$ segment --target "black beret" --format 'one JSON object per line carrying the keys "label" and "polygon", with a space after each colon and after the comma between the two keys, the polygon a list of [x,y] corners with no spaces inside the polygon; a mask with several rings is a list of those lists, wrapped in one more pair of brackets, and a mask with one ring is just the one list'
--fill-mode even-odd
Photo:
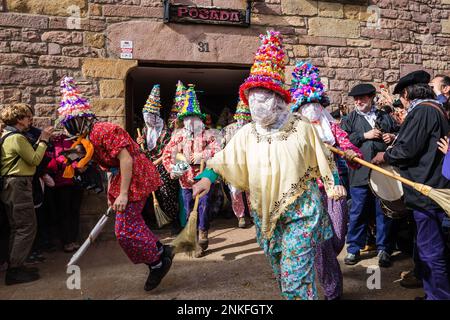
{"label": "black beret", "polygon": [[376,89],[373,85],[369,84],[359,84],[354,87],[353,87],[348,95],[351,96],[360,96],[371,95],[375,95],[376,91]]}
{"label": "black beret", "polygon": [[408,74],[400,79],[395,88],[393,94],[397,94],[401,93],[402,90],[411,85],[418,84],[429,84],[431,77],[429,73],[425,71],[421,70],[417,71],[415,71]]}

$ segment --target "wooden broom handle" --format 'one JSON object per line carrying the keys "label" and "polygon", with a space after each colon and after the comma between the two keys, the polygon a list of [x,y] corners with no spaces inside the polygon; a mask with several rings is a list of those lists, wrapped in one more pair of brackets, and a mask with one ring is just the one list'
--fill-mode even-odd
{"label": "wooden broom handle", "polygon": [[[140,128],[137,128],[137,131],[138,137],[142,137],[141,131]],[[141,143],[140,146],[143,151],[145,150],[145,147],[143,143]]]}
{"label": "wooden broom handle", "polygon": [[[200,196],[200,194],[199,194],[195,197],[195,201],[193,211],[197,211],[198,209],[199,202]],[[200,166],[200,173],[202,173],[204,169],[205,163],[205,162],[202,158]]]}
{"label": "wooden broom handle", "polygon": [[[420,184],[414,182],[400,176],[398,176],[389,171],[382,168],[369,162],[368,162],[357,157],[355,157],[351,160],[369,168],[379,172],[385,175],[395,179],[403,183],[416,189]],[[328,149],[329,149],[333,152],[341,156],[344,156],[344,152],[334,147],[327,144],[325,144]],[[419,190],[417,190],[421,192],[423,191]]]}

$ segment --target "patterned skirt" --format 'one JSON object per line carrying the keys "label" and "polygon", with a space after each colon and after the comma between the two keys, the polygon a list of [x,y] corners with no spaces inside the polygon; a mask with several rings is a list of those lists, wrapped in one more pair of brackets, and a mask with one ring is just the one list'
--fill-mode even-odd
{"label": "patterned skirt", "polygon": [[166,170],[162,164],[158,164],[157,168],[162,180],[163,184],[155,193],[161,208],[167,215],[173,219],[178,219],[179,208],[179,204],[178,200],[180,187],[177,179],[170,179],[170,174]]}

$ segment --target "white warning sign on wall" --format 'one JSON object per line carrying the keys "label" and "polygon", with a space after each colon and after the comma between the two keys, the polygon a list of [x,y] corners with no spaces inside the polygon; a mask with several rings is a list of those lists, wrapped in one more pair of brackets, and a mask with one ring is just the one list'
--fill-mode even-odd
{"label": "white warning sign on wall", "polygon": [[133,41],[125,40],[121,40],[120,45],[121,52],[120,54],[120,58],[123,59],[133,59]]}

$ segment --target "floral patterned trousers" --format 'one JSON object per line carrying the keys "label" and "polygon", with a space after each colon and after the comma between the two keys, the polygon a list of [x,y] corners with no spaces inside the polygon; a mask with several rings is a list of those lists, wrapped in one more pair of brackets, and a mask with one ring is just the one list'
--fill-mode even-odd
{"label": "floral patterned trousers", "polygon": [[264,239],[261,232],[261,220],[256,212],[252,210],[256,231],[257,240],[268,258],[273,270],[283,297],[290,300],[317,300],[318,296],[315,281],[315,263],[316,249],[319,245],[333,236],[333,231],[316,181],[307,182],[307,188],[300,197],[289,206],[285,212],[281,214],[271,239]]}
{"label": "floral patterned trousers", "polygon": [[134,202],[129,202],[127,205],[125,210],[121,212],[116,212],[115,232],[118,242],[131,261],[135,264],[142,263],[150,264],[159,260],[161,253],[160,249],[157,247],[158,237],[152,233],[145,223],[145,222],[141,214],[145,204],[145,199],[144,201]]}

